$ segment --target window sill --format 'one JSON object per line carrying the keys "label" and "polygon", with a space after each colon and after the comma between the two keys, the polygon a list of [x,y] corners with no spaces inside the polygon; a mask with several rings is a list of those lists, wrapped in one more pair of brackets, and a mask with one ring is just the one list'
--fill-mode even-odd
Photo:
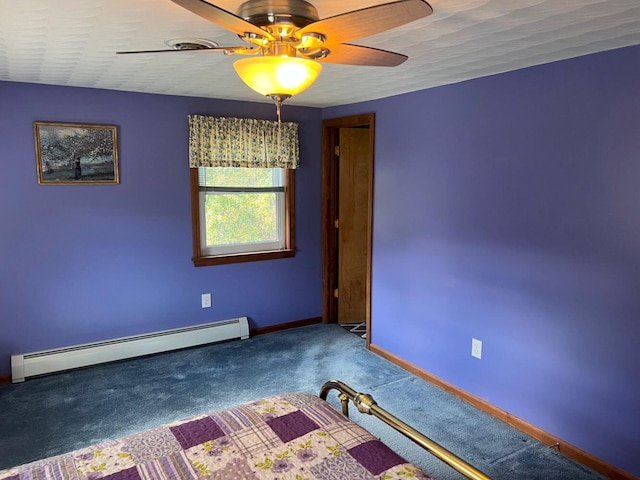
{"label": "window sill", "polygon": [[192,260],[195,267],[247,262],[278,259],[295,257],[295,250],[291,249],[283,249],[285,250],[253,252],[238,254],[234,254],[213,256],[195,257]]}

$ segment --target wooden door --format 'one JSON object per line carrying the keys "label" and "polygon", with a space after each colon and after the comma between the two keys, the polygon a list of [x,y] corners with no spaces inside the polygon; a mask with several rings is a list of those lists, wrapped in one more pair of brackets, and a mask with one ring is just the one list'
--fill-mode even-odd
{"label": "wooden door", "polygon": [[370,145],[369,128],[340,128],[338,138],[339,147],[338,166],[338,292],[337,308],[339,324],[360,323],[366,320],[368,268],[369,226]]}

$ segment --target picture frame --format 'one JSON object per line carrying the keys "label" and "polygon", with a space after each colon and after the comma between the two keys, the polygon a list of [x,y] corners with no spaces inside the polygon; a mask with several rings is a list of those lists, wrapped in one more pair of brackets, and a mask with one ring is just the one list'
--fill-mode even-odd
{"label": "picture frame", "polygon": [[115,184],[119,184],[119,175],[117,135],[117,127],[113,125],[85,124],[49,122],[42,122],[36,121],[34,125],[34,134],[38,182],[42,185]]}

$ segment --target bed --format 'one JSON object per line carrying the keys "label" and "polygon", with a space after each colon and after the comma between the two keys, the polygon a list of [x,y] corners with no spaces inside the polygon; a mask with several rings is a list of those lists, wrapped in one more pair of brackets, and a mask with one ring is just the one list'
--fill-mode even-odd
{"label": "bed", "polygon": [[[340,479],[357,480],[430,479],[427,474],[405,460],[368,432],[349,419],[349,401],[362,413],[374,415],[412,440],[468,478],[480,480],[489,478],[478,470],[383,409],[367,394],[358,393],[342,382],[331,380],[324,385],[319,396],[299,393],[274,396],[224,410],[193,417],[147,431],[77,450],[67,454],[0,471],[0,480],[69,480],[73,479],[150,480],[170,479],[175,480],[204,478],[212,480],[295,480]],[[342,408],[342,414],[326,401],[328,392],[337,389]]]}

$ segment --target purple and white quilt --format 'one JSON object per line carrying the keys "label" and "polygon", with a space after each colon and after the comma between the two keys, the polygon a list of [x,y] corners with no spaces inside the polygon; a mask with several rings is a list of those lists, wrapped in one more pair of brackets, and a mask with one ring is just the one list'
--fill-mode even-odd
{"label": "purple and white quilt", "polygon": [[229,409],[195,417],[137,434],[85,448],[63,455],[42,460],[0,472],[0,480],[72,480],[76,479],[143,480],[171,480],[204,478],[212,480],[317,480],[355,480],[430,479],[421,470],[407,462],[364,429],[352,422],[320,398],[306,394],[292,394],[272,397]]}

